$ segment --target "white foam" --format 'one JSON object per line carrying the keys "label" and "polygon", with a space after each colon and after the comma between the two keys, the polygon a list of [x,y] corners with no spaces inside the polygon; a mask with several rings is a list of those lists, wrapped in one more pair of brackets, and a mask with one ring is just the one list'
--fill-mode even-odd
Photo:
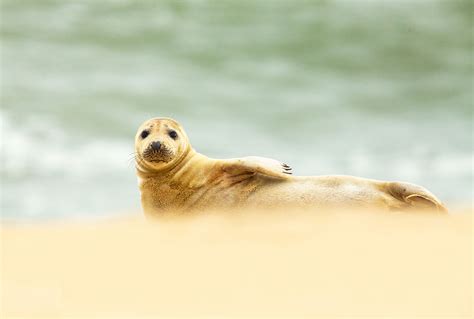
{"label": "white foam", "polygon": [[1,174],[10,178],[35,177],[45,177],[57,175],[86,178],[98,174],[114,173],[128,168],[129,164],[128,160],[133,149],[132,145],[126,141],[117,139],[98,139],[91,141],[81,141],[73,136],[69,135],[50,119],[36,115],[32,118],[23,118],[21,126],[14,122],[4,113],[0,113],[3,136],[1,143],[3,151],[1,155],[2,161]]}

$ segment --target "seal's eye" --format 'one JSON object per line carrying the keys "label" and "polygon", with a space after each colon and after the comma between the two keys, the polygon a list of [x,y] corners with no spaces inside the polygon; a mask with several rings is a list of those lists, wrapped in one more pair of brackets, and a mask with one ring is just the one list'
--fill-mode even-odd
{"label": "seal's eye", "polygon": [[142,131],[141,135],[140,135],[142,139],[145,139],[148,135],[149,137],[150,132],[146,130]]}
{"label": "seal's eye", "polygon": [[173,130],[168,133],[169,135],[172,139],[176,139],[178,136],[177,132]]}

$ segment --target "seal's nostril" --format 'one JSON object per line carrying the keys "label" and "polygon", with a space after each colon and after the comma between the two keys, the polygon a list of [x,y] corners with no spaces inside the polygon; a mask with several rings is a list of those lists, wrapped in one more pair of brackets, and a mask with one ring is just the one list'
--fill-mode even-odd
{"label": "seal's nostril", "polygon": [[157,141],[153,142],[151,144],[152,149],[156,151],[158,151],[160,149],[161,145],[161,143]]}

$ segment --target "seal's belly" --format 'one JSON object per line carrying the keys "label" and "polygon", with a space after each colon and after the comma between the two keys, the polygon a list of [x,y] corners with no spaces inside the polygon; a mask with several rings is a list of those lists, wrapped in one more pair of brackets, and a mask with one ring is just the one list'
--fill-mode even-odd
{"label": "seal's belly", "polygon": [[248,200],[257,190],[265,185],[265,182],[252,177],[245,180],[234,183],[226,181],[221,181],[210,186],[203,187],[195,190],[192,195],[190,195],[182,206],[185,209],[203,209],[226,208],[235,208],[247,206]]}
{"label": "seal's belly", "polygon": [[376,182],[369,180],[354,178],[332,176],[330,177],[295,177],[290,180],[264,184],[248,197],[246,201],[250,206],[264,207],[268,208],[282,206],[303,207],[307,206],[316,207],[340,206],[363,207],[387,207],[387,203],[392,200],[392,196],[380,190]]}
{"label": "seal's belly", "polygon": [[390,195],[380,190],[375,181],[344,176],[312,177],[293,177],[286,180],[280,180],[259,176],[255,176],[250,179],[231,185],[221,184],[213,186],[212,189],[207,188],[199,190],[189,197],[184,206],[189,209],[194,208],[202,209],[209,208],[237,208],[241,207],[274,208],[289,206],[294,207],[322,207],[335,206],[368,207],[387,207],[387,202],[393,199]]}
{"label": "seal's belly", "polygon": [[255,208],[304,207],[339,207],[343,206],[381,208],[386,208],[397,205],[391,203],[396,200],[389,194],[380,189],[377,181],[345,176],[297,177],[292,177],[286,180],[280,180],[258,175],[235,183],[224,181],[191,190],[175,190],[163,185],[159,187],[157,192],[152,193],[153,200],[144,200],[154,204],[146,210],[158,211],[167,210],[179,210],[188,211],[227,208],[231,209],[248,207]]}

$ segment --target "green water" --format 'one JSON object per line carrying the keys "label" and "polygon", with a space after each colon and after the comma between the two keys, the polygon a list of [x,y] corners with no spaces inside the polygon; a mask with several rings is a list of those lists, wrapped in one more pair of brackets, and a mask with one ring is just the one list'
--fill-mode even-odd
{"label": "green water", "polygon": [[296,174],[347,174],[389,180],[402,180],[418,183],[430,189],[449,205],[472,205],[472,131],[473,82],[472,55],[472,5],[470,1],[280,1],[11,1],[1,3],[1,34],[2,216],[8,220],[100,217],[140,211],[139,197],[132,163],[128,162],[136,129],[147,117],[172,116],[184,125],[196,149],[207,155],[220,158],[253,155],[272,157],[290,163]]}

